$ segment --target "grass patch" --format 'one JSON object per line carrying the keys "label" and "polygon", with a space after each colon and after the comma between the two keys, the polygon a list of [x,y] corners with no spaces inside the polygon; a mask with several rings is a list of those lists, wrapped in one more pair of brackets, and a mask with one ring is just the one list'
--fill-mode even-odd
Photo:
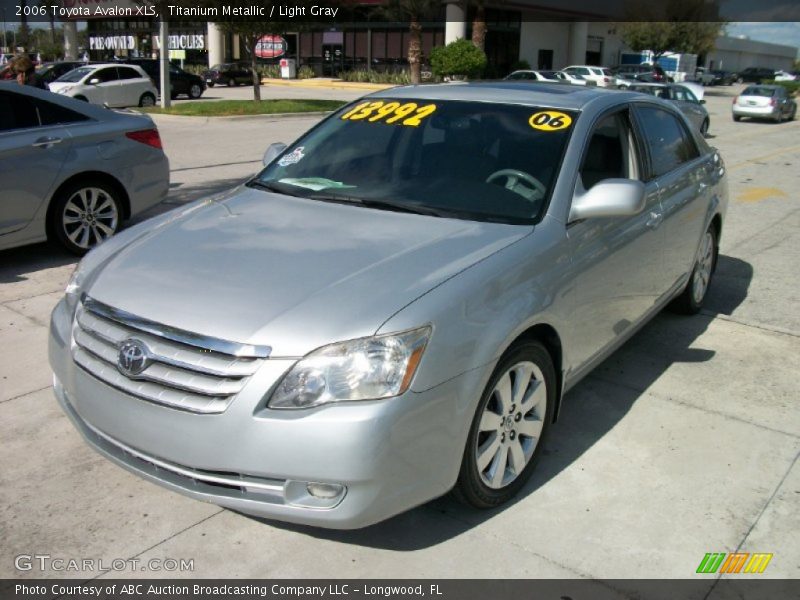
{"label": "grass patch", "polygon": [[314,100],[274,99],[257,102],[249,100],[196,101],[175,103],[168,109],[164,110],[159,107],[137,109],[147,113],[189,116],[203,116],[207,117],[218,116],[263,115],[286,113],[297,113],[327,111],[332,111],[344,106],[345,102],[334,100]]}

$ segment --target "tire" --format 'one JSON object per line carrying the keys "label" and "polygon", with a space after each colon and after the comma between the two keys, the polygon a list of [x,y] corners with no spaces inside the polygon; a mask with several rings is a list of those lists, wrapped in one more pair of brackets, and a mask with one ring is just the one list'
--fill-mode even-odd
{"label": "tire", "polygon": [[[452,494],[460,501],[475,508],[492,508],[508,501],[517,494],[531,476],[542,449],[556,397],[556,374],[551,357],[542,344],[535,340],[514,344],[501,358],[479,402],[469,433],[457,482]],[[512,393],[518,381],[523,381],[527,373],[528,379],[525,388],[516,394]],[[521,426],[528,432],[522,433]]]}
{"label": "tire", "polygon": [[87,179],[73,184],[64,189],[55,200],[54,207],[49,216],[49,229],[67,250],[79,256],[84,254],[92,248],[110,237],[118,231],[122,220],[122,194],[119,189],[102,181]]}
{"label": "tire", "polygon": [[796,104],[793,108],[789,118],[789,121],[793,121],[796,119],[796,115],[797,109]]}
{"label": "tire", "polygon": [[190,99],[198,99],[202,96],[203,90],[201,84],[192,84],[189,89],[188,95]]}
{"label": "tire", "polygon": [[151,107],[155,105],[156,99],[151,93],[148,92],[141,95],[138,105],[140,107]]}
{"label": "tire", "polygon": [[703,137],[707,137],[709,126],[709,119],[705,119],[701,125],[700,130],[700,132]]}
{"label": "tire", "polygon": [[87,98],[84,96],[79,95],[74,97],[77,101],[78,100],[85,102],[88,102],[88,98]]}
{"label": "tire", "polygon": [[210,82],[206,84],[208,88],[213,88],[215,84]]}
{"label": "tire", "polygon": [[736,123],[737,122],[741,121],[741,116],[737,115],[733,115],[733,119]]}
{"label": "tire", "polygon": [[696,314],[701,310],[716,267],[718,252],[718,244],[716,231],[712,224],[705,233],[701,241],[692,271],[686,286],[679,296],[669,306],[676,312],[689,315]]}
{"label": "tire", "polygon": [[237,86],[237,83],[234,78],[231,78],[227,80],[227,86],[229,87],[233,87]]}

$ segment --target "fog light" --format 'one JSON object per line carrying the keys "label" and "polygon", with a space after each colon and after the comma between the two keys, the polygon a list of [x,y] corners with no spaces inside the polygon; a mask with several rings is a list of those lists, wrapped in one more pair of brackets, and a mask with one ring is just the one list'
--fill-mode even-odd
{"label": "fog light", "polygon": [[306,486],[307,491],[312,497],[323,499],[333,499],[339,496],[343,490],[343,486],[338,484],[322,483],[309,482]]}

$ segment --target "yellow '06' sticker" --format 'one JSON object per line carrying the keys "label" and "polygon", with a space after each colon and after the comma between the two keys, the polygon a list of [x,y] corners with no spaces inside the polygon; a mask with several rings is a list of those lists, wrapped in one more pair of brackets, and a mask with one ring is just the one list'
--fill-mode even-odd
{"label": "yellow '06' sticker", "polygon": [[402,103],[395,101],[374,101],[361,103],[341,116],[341,120],[372,122],[382,122],[388,124],[397,124],[415,127],[419,126],[423,119],[431,115],[437,108],[435,104],[419,105],[413,102]]}
{"label": "yellow '06' sticker", "polygon": [[529,120],[529,124],[532,128],[543,131],[550,132],[568,128],[572,123],[571,117],[564,113],[556,111],[541,111],[532,115]]}

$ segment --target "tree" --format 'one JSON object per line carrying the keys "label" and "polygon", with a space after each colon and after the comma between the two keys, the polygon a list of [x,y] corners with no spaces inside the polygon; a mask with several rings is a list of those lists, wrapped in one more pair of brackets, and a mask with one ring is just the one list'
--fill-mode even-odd
{"label": "tree", "polygon": [[485,0],[471,0],[475,8],[475,14],[472,26],[472,42],[475,47],[482,51],[485,51],[485,40],[487,31],[487,27],[485,15]]}
{"label": "tree", "polygon": [[399,20],[409,20],[409,34],[408,57],[411,84],[418,84],[421,80],[421,42],[422,22],[428,18],[435,16],[442,10],[443,6],[441,0],[388,0],[383,10],[387,14]]}
{"label": "tree", "polygon": [[624,42],[634,51],[652,51],[654,55],[654,62],[661,56],[668,52],[696,54],[705,54],[713,49],[717,38],[724,28],[725,24],[719,17],[719,7],[717,1],[695,0],[668,0],[661,3],[643,3],[639,2],[627,5],[627,15],[630,21],[621,26],[621,34]]}
{"label": "tree", "polygon": [[280,22],[255,20],[247,21],[232,20],[230,21],[217,21],[217,25],[225,32],[238,35],[250,58],[250,67],[253,84],[254,100],[261,101],[260,86],[260,76],[257,69],[257,61],[256,48],[259,41],[263,36],[270,34],[283,34],[287,25]]}

